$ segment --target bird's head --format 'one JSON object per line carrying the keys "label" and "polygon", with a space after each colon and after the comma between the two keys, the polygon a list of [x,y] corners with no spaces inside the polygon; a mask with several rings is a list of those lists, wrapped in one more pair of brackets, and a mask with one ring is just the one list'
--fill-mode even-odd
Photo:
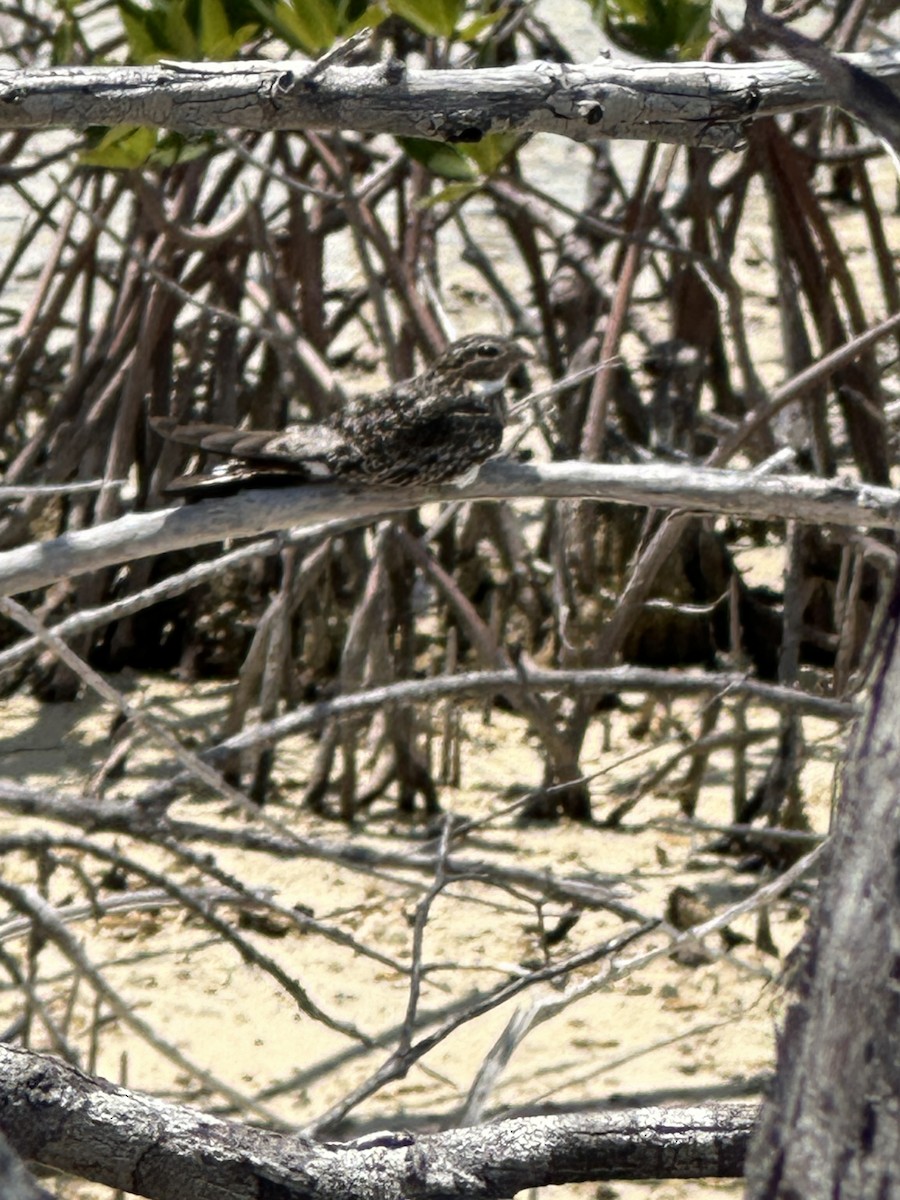
{"label": "bird's head", "polygon": [[436,375],[448,380],[456,379],[470,383],[502,383],[515,368],[533,356],[518,340],[503,336],[484,334],[473,334],[455,341],[437,358],[427,374],[432,377]]}

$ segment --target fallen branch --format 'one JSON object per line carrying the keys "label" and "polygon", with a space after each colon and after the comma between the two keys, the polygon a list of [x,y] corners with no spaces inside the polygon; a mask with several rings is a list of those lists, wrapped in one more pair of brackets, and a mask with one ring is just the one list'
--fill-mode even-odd
{"label": "fallen branch", "polygon": [[191,1196],[196,1200],[256,1198],[264,1194],[294,1200],[314,1194],[322,1200],[346,1196],[394,1198],[415,1194],[421,1200],[450,1195],[471,1199],[512,1194],[525,1188],[584,1180],[715,1177],[739,1177],[756,1113],[754,1104],[732,1103],[680,1108],[663,1107],[592,1114],[521,1118],[426,1136],[386,1132],[343,1144],[275,1134],[172,1105],[92,1077],[50,1056],[1,1045],[0,1073],[5,1085],[0,1122],[9,1142],[26,1158],[158,1200]]}

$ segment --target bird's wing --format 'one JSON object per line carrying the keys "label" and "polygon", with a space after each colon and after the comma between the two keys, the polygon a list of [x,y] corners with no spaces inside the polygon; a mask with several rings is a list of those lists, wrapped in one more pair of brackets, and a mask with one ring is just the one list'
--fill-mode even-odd
{"label": "bird's wing", "polygon": [[279,469],[246,467],[231,463],[218,468],[207,474],[193,474],[177,476],[164,486],[163,491],[166,495],[183,497],[189,502],[231,496],[246,490],[278,489],[286,487],[310,485],[311,480],[309,474]]}
{"label": "bird's wing", "polygon": [[331,473],[328,464],[347,450],[346,441],[340,433],[326,425],[291,426],[282,431],[246,430],[215,424],[179,424],[172,418],[156,417],[149,422],[156,432],[167,439],[191,446],[196,449],[240,459],[256,465],[283,470],[309,477],[327,478]]}
{"label": "bird's wing", "polygon": [[280,463],[295,468],[299,464],[316,476],[330,473],[330,467],[353,456],[352,448],[344,435],[330,426],[321,424],[311,424],[307,426],[290,426],[281,432],[268,435],[262,451],[268,461]]}

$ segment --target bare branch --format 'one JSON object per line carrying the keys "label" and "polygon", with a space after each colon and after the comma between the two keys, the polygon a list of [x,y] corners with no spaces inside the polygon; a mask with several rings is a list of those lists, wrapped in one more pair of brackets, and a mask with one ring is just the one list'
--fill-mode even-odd
{"label": "bare branch", "polygon": [[324,1200],[350,1195],[397,1200],[413,1191],[422,1200],[445,1195],[473,1198],[509,1195],[526,1187],[580,1180],[713,1177],[738,1177],[756,1113],[754,1104],[736,1103],[515,1119],[427,1136],[386,1132],[345,1144],[278,1135],[172,1105],[89,1076],[56,1059],[4,1045],[0,1047],[0,1073],[8,1085],[2,1121],[12,1144],[26,1157],[78,1173],[111,1186],[167,1200],[189,1194],[197,1200],[254,1198],[264,1194],[297,1200],[314,1192]]}
{"label": "bare branch", "polygon": [[[0,70],[0,128],[16,129],[131,124],[165,127],[196,135],[217,128],[264,130],[353,130],[473,142],[492,132],[554,132],[580,141],[602,137],[640,139],[735,150],[743,141],[745,123],[767,116],[833,103],[832,91],[816,72],[796,62],[636,64],[602,60],[576,65],[543,61],[481,70],[412,70],[395,61],[362,67],[331,66],[288,60],[232,63],[169,63],[137,67],[65,67]],[[900,77],[900,54],[892,50],[844,56],[844,60],[891,84]]]}
{"label": "bare branch", "polygon": [[185,507],[130,515],[108,523],[0,554],[0,595],[41,587],[54,580],[169,551],[341,517],[371,519],[439,500],[498,500],[518,497],[575,498],[766,519],[795,519],[816,524],[861,527],[892,527],[900,516],[900,492],[890,488],[809,477],[757,476],[752,473],[654,464],[640,466],[599,464],[576,461],[535,465],[496,461],[486,464],[472,484],[365,491],[339,484],[252,491]]}

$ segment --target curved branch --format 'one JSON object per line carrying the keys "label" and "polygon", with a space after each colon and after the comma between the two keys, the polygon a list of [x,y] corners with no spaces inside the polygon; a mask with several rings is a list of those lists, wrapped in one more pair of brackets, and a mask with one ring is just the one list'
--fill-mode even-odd
{"label": "curved branch", "polygon": [[883,487],[807,477],[761,476],[746,472],[652,464],[642,466],[595,464],[578,461],[537,465],[495,460],[486,464],[470,485],[366,490],[338,484],[245,491],[234,496],[207,500],[190,506],[130,515],[92,528],[0,553],[0,596],[37,588],[56,580],[165,552],[337,518],[357,518],[361,523],[439,500],[494,500],[520,498],[580,498],[615,503],[734,515],[757,519],[794,519],[811,523],[870,528],[895,526],[900,518],[900,491]]}

